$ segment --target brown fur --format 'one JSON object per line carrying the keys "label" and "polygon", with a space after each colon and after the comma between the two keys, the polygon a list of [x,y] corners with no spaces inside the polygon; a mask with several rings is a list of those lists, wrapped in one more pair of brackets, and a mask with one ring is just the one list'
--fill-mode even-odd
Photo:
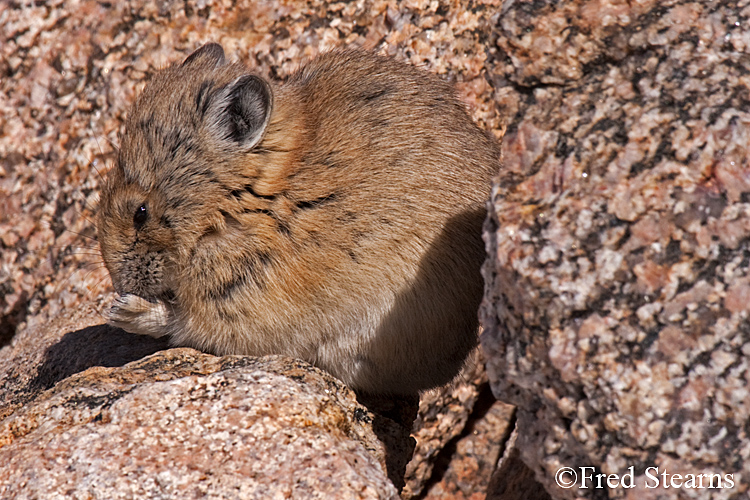
{"label": "brown fur", "polygon": [[476,342],[477,312],[483,287],[479,270],[484,254],[481,231],[490,179],[500,166],[498,146],[473,123],[448,84],[430,74],[387,58],[360,51],[339,51],[321,55],[280,85],[249,76],[243,65],[226,63],[220,46],[209,43],[183,62],[157,73],[136,102],[128,118],[117,163],[103,188],[98,223],[101,251],[119,296],[109,313],[110,322],[132,332],[171,337],[171,342],[221,354],[284,354],[311,361],[360,391],[406,395],[450,381]]}

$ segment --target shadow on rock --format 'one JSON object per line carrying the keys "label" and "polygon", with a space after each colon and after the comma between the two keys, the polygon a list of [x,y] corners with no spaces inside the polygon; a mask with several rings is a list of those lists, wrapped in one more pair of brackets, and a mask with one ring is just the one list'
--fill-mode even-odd
{"label": "shadow on rock", "polygon": [[72,375],[94,366],[113,367],[121,366],[149,355],[168,348],[168,340],[132,334],[105,324],[101,324],[66,333],[59,342],[49,347],[35,378],[30,381],[29,388],[35,391],[42,391],[50,388],[58,382]]}
{"label": "shadow on rock", "polygon": [[416,442],[411,436],[411,432],[419,407],[419,398],[415,396],[394,397],[357,393],[357,401],[372,412],[372,429],[385,447],[387,475],[398,491],[402,490],[405,484],[404,478],[407,465],[413,454]]}

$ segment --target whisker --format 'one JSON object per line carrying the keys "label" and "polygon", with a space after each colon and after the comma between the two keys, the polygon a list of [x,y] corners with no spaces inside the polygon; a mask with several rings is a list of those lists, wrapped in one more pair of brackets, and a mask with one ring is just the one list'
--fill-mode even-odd
{"label": "whisker", "polygon": [[51,245],[50,254],[46,258],[58,260],[73,256],[88,256],[101,258],[101,254],[98,247],[87,248],[89,247],[74,247],[63,244],[59,245]]}
{"label": "whisker", "polygon": [[[82,199],[83,203],[83,209],[87,211],[92,213],[96,213],[97,211],[98,204],[100,200],[100,192],[94,192],[93,196],[88,196]],[[94,225],[96,224],[92,221],[90,221]],[[83,215],[80,211],[79,214]]]}
{"label": "whisker", "polygon": [[74,280],[76,277],[80,278],[79,273],[81,270],[81,268],[74,268],[66,277],[60,280],[56,288],[60,291],[63,290],[67,290],[74,286],[75,281]]}
{"label": "whisker", "polygon": [[92,241],[96,241],[98,244],[98,240],[97,238],[86,235],[85,234],[70,230],[71,229],[65,229],[65,231],[69,232],[76,235],[86,238]]}
{"label": "whisker", "polygon": [[97,240],[96,244],[92,244],[86,241],[82,242],[80,242],[79,245],[74,247],[72,243],[77,243],[79,242],[73,242],[69,245],[67,246],[76,250],[93,250],[98,251],[99,247],[98,241]]}
{"label": "whisker", "polygon": [[[83,209],[91,213],[95,213],[97,210],[96,205],[90,205],[89,202],[88,198],[83,200]],[[94,226],[96,226],[96,223],[92,220],[87,217],[81,212],[79,212],[80,215],[85,218]],[[97,201],[93,201],[92,203],[98,203],[98,199]]]}
{"label": "whisker", "polygon": [[[85,215],[82,211],[76,210],[76,213],[82,218],[94,227],[96,227],[96,222],[91,219]],[[92,210],[91,210],[92,212],[94,211]]]}
{"label": "whisker", "polygon": [[[101,172],[96,166],[96,160],[94,160],[90,162],[91,167],[92,167],[97,173],[102,182],[104,182],[104,177]],[[96,142],[102,156],[106,156],[102,148],[98,138],[95,134],[93,137],[95,141]]]}
{"label": "whisker", "polygon": [[[96,272],[104,266],[97,266],[92,269],[86,271],[86,273],[81,280],[82,285]],[[106,275],[97,281],[94,287],[97,287],[109,277],[109,275],[107,272]],[[84,270],[83,268],[78,270]],[[85,287],[88,289],[90,287]]]}
{"label": "whisker", "polygon": [[104,282],[109,278],[109,274],[106,275],[106,276],[101,279],[92,286],[90,290],[93,291],[99,289]]}
{"label": "whisker", "polygon": [[78,252],[85,251],[95,253],[99,253],[99,247],[100,246],[97,245],[93,246],[67,246],[69,247],[66,247],[71,249],[71,251]]}
{"label": "whisker", "polygon": [[93,268],[89,270],[91,271],[95,271],[98,269],[106,267],[106,265],[102,262],[89,262],[91,263],[86,263],[81,265],[79,269],[87,269],[93,266]]}
{"label": "whisker", "polygon": [[120,148],[119,145],[118,145],[108,137],[107,136],[103,136],[112,147],[115,152],[119,152]]}
{"label": "whisker", "polygon": [[82,253],[76,252],[69,255],[74,255],[77,257],[81,256],[84,257],[96,257],[98,262],[104,262],[102,261],[101,261],[101,257],[102,256],[97,253]]}

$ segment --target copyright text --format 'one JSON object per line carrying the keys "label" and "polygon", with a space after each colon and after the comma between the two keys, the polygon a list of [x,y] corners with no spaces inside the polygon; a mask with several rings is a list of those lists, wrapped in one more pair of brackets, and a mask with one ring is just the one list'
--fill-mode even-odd
{"label": "copyright text", "polygon": [[645,470],[643,475],[636,478],[633,465],[624,474],[608,474],[598,473],[594,467],[581,467],[577,468],[565,467],[558,469],[555,475],[555,482],[562,488],[598,489],[635,488],[637,484],[642,484],[646,488],[711,489],[730,489],[736,486],[732,474],[705,473],[697,474],[673,474],[655,467],[650,467]]}

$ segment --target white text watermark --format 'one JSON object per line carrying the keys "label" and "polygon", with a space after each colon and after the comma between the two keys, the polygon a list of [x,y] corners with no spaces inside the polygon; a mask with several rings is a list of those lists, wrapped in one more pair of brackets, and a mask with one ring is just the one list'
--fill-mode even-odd
{"label": "white text watermark", "polygon": [[670,473],[666,470],[661,470],[657,467],[650,467],[645,470],[642,477],[635,475],[634,468],[632,465],[624,474],[608,474],[600,473],[593,467],[581,467],[577,468],[565,467],[558,469],[555,475],[555,480],[558,486],[568,489],[575,487],[582,489],[611,489],[622,488],[626,489],[635,488],[637,484],[650,489],[658,488],[693,489],[730,489],[736,486],[732,474],[706,473],[694,474],[690,473],[686,474]]}

